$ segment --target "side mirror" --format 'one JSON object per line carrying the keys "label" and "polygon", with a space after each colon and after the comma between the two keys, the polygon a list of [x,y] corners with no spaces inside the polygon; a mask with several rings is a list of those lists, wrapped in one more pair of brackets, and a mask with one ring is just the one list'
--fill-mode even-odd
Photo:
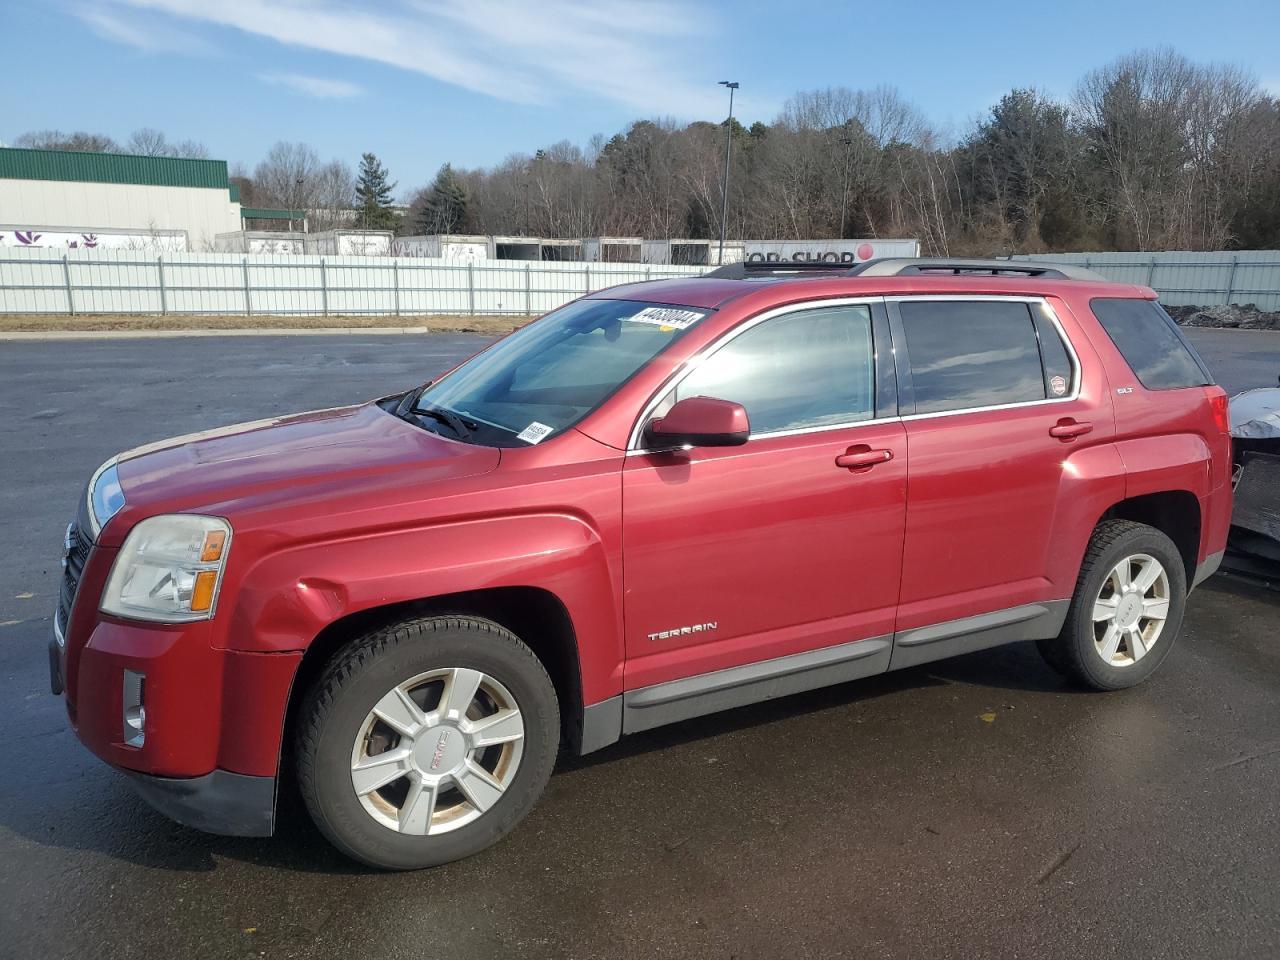
{"label": "side mirror", "polygon": [[646,444],[652,448],[667,449],[687,446],[696,447],[734,446],[745,444],[750,434],[748,415],[744,407],[739,403],[707,397],[692,397],[677,402],[665,416],[650,421],[645,430]]}

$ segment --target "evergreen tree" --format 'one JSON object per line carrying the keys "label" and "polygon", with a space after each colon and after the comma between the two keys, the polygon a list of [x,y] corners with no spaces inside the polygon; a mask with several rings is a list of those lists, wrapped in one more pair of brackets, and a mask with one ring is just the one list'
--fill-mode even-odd
{"label": "evergreen tree", "polygon": [[468,221],[468,198],[464,185],[450,164],[446,163],[441,167],[428,191],[418,219],[418,225],[422,232],[428,234],[446,234],[458,232]]}
{"label": "evergreen tree", "polygon": [[361,160],[356,189],[356,196],[360,211],[361,224],[366,229],[391,229],[395,227],[398,218],[391,208],[392,196],[396,183],[388,180],[388,172],[379,159],[372,153],[364,153]]}

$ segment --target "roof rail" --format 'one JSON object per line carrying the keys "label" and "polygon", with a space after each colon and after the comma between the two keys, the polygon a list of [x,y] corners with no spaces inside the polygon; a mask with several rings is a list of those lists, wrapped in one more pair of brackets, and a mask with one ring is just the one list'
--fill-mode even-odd
{"label": "roof rail", "polygon": [[1102,281],[1106,279],[1096,272],[1074,265],[1046,262],[1005,259],[895,258],[880,258],[859,263],[848,272],[852,275],[885,277],[890,276],[923,276],[943,274],[957,275],[1010,276],[1030,277],[1045,279],[1061,279]]}
{"label": "roof rail", "polygon": [[722,266],[710,272],[707,276],[725,279],[743,279],[753,276],[763,276],[805,273],[827,273],[848,274],[853,264],[827,261],[758,260],[733,263]]}
{"label": "roof rail", "polygon": [[707,276],[728,279],[745,279],[749,277],[769,277],[784,278],[788,275],[807,274],[828,274],[871,277],[951,275],[1010,276],[1045,279],[1062,279],[1105,282],[1105,277],[1091,270],[1068,264],[1000,259],[902,258],[879,258],[852,265],[825,261],[751,261],[726,265],[710,272]]}

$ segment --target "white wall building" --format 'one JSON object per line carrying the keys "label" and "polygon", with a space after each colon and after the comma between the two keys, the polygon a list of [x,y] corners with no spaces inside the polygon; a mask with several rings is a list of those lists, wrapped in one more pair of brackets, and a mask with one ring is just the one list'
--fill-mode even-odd
{"label": "white wall building", "polygon": [[226,161],[64,151],[0,148],[0,247],[90,248],[95,247],[120,247],[164,252],[213,250],[217,235],[243,229],[245,218],[259,213],[266,219],[282,219],[280,211],[242,209],[236,187],[228,182]]}

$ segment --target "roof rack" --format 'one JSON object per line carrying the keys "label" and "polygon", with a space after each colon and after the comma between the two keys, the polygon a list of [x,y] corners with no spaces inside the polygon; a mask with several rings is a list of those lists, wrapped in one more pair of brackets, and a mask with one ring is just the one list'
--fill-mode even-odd
{"label": "roof rack", "polygon": [[706,276],[727,279],[745,279],[749,277],[762,277],[792,274],[822,273],[848,275],[855,265],[828,261],[808,261],[772,260],[770,261],[746,261],[724,265],[711,272]]}
{"label": "roof rack", "polygon": [[1094,281],[1106,281],[1104,277],[1093,271],[1075,265],[1005,259],[898,258],[879,258],[852,265],[821,261],[754,261],[728,265],[711,272],[708,276],[730,279],[743,279],[754,276],[768,276],[783,277],[787,275],[821,273],[849,276],[875,277],[948,275],[955,276],[997,276]]}

